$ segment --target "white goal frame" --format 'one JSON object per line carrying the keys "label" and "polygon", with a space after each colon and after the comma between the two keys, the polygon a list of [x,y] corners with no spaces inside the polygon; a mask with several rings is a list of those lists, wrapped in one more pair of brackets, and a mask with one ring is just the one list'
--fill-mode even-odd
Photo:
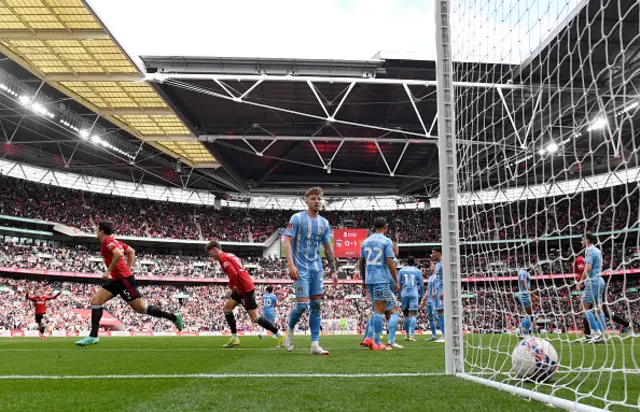
{"label": "white goal frame", "polygon": [[464,337],[462,329],[462,293],[460,273],[460,244],[459,237],[457,167],[456,135],[455,124],[456,120],[454,95],[455,91],[451,45],[450,0],[435,0],[435,18],[437,59],[436,63],[438,123],[444,127],[438,127],[438,131],[441,213],[442,251],[444,278],[445,342],[445,374],[457,377],[511,393],[527,399],[533,399],[563,409],[583,412],[602,411],[602,409],[555,396],[500,382],[494,381],[465,373],[464,362]]}

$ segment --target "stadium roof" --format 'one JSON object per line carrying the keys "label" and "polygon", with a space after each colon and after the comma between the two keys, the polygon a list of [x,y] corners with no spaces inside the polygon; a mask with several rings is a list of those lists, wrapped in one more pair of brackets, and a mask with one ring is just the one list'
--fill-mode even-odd
{"label": "stadium roof", "polygon": [[172,142],[151,142],[153,146],[198,168],[217,167],[218,163],[202,145],[193,139],[193,134],[168,106],[160,95],[143,80],[143,75],[91,10],[80,0],[6,0],[0,6],[0,51],[49,84],[138,138],[160,136],[173,136]]}
{"label": "stadium roof", "polygon": [[[0,5],[0,49],[44,82],[39,95],[50,95],[54,102],[69,96],[101,116],[95,124],[110,135],[119,134],[110,144],[127,146],[128,155],[141,150],[147,163],[132,166],[126,156],[92,172],[110,178],[131,177],[162,185],[168,180],[185,187],[246,195],[299,195],[311,184],[322,185],[331,196],[421,195],[432,198],[438,194],[437,117],[435,63],[418,56],[380,53],[369,60],[333,60],[142,56],[144,76],[82,1],[35,0],[27,2],[6,1]],[[566,143],[570,135],[573,154],[588,155],[591,143],[607,150],[583,159],[583,175],[603,173],[616,166],[612,155],[627,152],[626,160],[637,164],[632,121],[624,123],[620,140],[609,139],[600,131],[584,132],[597,116],[618,116],[632,101],[634,87],[640,87],[634,68],[640,63],[637,23],[628,11],[622,19],[614,4],[602,5],[596,0],[585,2],[521,65],[457,62],[458,89],[471,93],[469,101],[479,105],[473,120],[462,126],[461,163],[471,158],[500,159],[501,167],[490,167],[492,160],[486,161],[487,178],[476,179],[488,187],[508,178],[544,183],[576,161],[560,156],[537,156],[538,150],[551,142]],[[102,150],[69,141],[68,134],[47,130],[40,131],[50,140],[43,150],[63,158],[58,167],[75,167],[84,172],[91,165],[106,165]],[[42,128],[38,116],[22,116],[26,111],[17,98],[0,90],[0,100],[20,127]],[[607,62],[606,51],[625,52],[625,64]],[[6,70],[28,83],[33,77],[4,62]],[[33,146],[27,132],[17,131],[13,142]],[[618,84],[614,94],[601,93],[598,88]],[[178,157],[191,167],[176,173]],[[605,28],[587,33],[584,28],[587,17],[591,26]],[[67,107],[81,114],[83,107],[66,101]],[[637,2],[626,0],[630,11],[638,8]],[[481,140],[473,130],[489,131]],[[613,79],[604,78],[604,73],[614,73]],[[606,97],[606,101],[597,102],[596,96]],[[10,121],[0,113],[0,121]],[[33,163],[44,164],[32,156]],[[206,168],[221,165],[216,171]],[[39,92],[33,87],[30,96]]]}

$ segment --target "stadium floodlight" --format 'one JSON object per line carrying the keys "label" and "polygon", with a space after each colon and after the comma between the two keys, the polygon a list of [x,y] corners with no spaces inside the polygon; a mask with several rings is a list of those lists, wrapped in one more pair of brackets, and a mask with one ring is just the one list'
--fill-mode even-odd
{"label": "stadium floodlight", "polygon": [[538,154],[542,156],[546,153],[546,150],[544,148],[540,148],[542,149],[539,149]]}
{"label": "stadium floodlight", "polygon": [[92,138],[91,139],[92,143],[96,144],[96,145],[101,143],[101,139],[98,136],[94,135],[90,137]]}
{"label": "stadium floodlight", "polygon": [[546,151],[551,154],[556,152],[558,150],[558,146],[554,141],[547,146]]}
{"label": "stadium floodlight", "polygon": [[605,128],[608,124],[608,122],[606,118],[598,118],[589,126],[587,130],[590,131],[599,130]]}
{"label": "stadium floodlight", "polygon": [[640,103],[637,101],[635,101],[623,109],[623,113],[626,113],[634,109],[640,105]]}
{"label": "stadium floodlight", "polygon": [[90,134],[89,130],[83,129],[82,128],[79,132],[79,134],[82,138],[86,140],[88,139]]}
{"label": "stadium floodlight", "polygon": [[24,95],[20,95],[18,99],[20,103],[24,105],[25,106],[29,105],[31,98],[28,96]]}

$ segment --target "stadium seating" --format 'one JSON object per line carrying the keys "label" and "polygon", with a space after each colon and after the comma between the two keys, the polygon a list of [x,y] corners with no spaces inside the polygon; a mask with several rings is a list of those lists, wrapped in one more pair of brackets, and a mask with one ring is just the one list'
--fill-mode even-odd
{"label": "stadium seating", "polygon": [[[71,309],[87,309],[92,295],[98,286],[94,283],[72,282],[50,282],[0,277],[1,294],[7,297],[0,300],[0,330],[35,329],[32,303],[23,298],[27,289],[32,291],[40,288],[49,293],[55,290],[65,291],[59,298],[48,302],[48,328],[58,330],[75,330],[88,329],[88,320]],[[176,285],[147,285],[139,288],[149,302],[183,314],[187,331],[198,332],[206,331],[219,332],[227,329],[222,310],[222,306],[228,289],[223,285],[194,286]],[[514,328],[519,320],[514,317],[511,324],[505,324],[503,313],[518,313],[515,299],[505,302],[504,293],[482,288],[482,283],[465,283],[463,292],[483,299],[467,298],[463,299],[464,325],[470,330],[482,333],[489,333]],[[323,307],[323,318],[328,326],[332,320],[353,319],[360,328],[371,315],[369,299],[353,299],[353,295],[361,295],[361,285],[341,285],[336,288],[327,286]],[[541,305],[550,329],[570,330],[574,324],[581,325],[582,319],[579,307],[579,296],[572,296],[568,288],[558,288],[560,296],[541,295]],[[107,311],[124,323],[126,330],[145,331],[164,331],[173,330],[173,326],[167,322],[146,316],[136,315],[121,299],[114,299],[104,306]],[[640,324],[640,296],[637,291],[627,291],[623,300],[623,288],[625,284],[622,280],[611,280],[607,297],[612,309],[632,315],[634,325]],[[275,292],[279,298],[277,310],[279,323],[286,319],[294,301],[293,287],[286,285],[275,285]],[[238,311],[239,330],[256,331],[255,327],[243,311]],[[418,330],[426,330],[428,324],[424,311],[419,311]],[[494,305],[494,310],[477,310],[476,301]],[[640,285],[640,278],[628,278],[625,286]],[[189,299],[174,297],[177,293],[189,295]],[[517,284],[512,282],[513,292],[517,292]],[[258,287],[258,294],[262,294],[262,287]],[[304,320],[299,324],[307,325]],[[481,318],[478,313],[484,314]]]}
{"label": "stadium seating", "polygon": [[[223,208],[219,211],[212,207],[130,198],[77,191],[49,185],[33,183],[0,175],[0,214],[38,219],[61,223],[93,233],[96,222],[104,218],[116,222],[116,233],[123,235],[180,239],[210,239],[245,242],[263,242],[279,229],[286,227],[293,210]],[[615,207],[604,207],[622,196],[619,188],[584,193],[571,201],[566,198],[536,199],[503,205],[501,216],[493,216],[497,205],[491,205],[471,224],[467,221],[461,221],[461,239],[466,240],[486,240],[531,238],[582,233],[586,228],[594,232],[634,226],[626,221],[631,205],[638,205],[638,192],[630,193],[625,201]],[[440,212],[438,208],[425,211],[411,210],[383,211],[328,211],[323,213],[333,227],[346,227],[368,228],[376,216],[384,214],[390,223],[390,237],[402,243],[438,242],[440,238]],[[535,219],[538,214],[550,208],[561,211],[554,220]],[[486,233],[492,233],[492,239],[485,239]],[[528,216],[525,220],[517,216]],[[590,217],[585,222],[583,216]]]}

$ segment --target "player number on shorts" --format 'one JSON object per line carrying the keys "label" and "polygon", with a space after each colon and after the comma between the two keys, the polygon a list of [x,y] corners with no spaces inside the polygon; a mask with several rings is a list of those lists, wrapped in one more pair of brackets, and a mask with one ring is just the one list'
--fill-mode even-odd
{"label": "player number on shorts", "polygon": [[[367,257],[366,264],[369,265],[381,265],[381,260],[383,253],[383,249],[378,247],[374,247],[373,249],[369,247],[368,247],[364,249],[366,253]],[[372,260],[372,257],[374,252],[376,253]]]}

